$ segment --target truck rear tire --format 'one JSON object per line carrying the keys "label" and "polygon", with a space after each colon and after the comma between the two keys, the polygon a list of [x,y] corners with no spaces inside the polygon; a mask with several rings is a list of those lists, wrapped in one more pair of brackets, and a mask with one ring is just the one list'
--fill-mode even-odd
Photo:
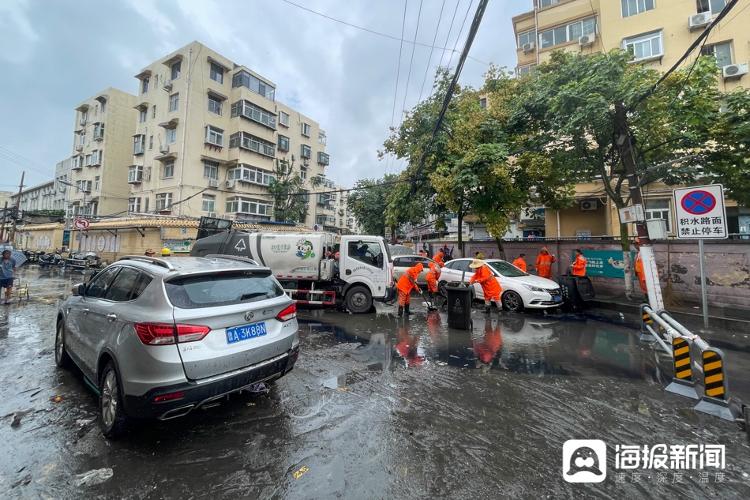
{"label": "truck rear tire", "polygon": [[363,314],[369,312],[373,305],[373,300],[370,291],[366,287],[360,286],[354,286],[347,291],[345,301],[347,309],[354,314]]}

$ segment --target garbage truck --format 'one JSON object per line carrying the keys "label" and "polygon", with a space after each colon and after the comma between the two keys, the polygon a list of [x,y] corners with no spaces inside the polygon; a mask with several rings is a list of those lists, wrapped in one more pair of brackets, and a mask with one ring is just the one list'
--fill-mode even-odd
{"label": "garbage truck", "polygon": [[310,304],[326,306],[344,306],[352,313],[359,314],[372,311],[374,301],[386,301],[392,298],[393,269],[388,246],[382,237],[363,235],[339,235],[323,232],[298,233],[248,232],[231,229],[200,238],[194,244],[191,251],[192,256],[231,255],[250,259],[271,269],[273,273],[293,300],[300,304]]}

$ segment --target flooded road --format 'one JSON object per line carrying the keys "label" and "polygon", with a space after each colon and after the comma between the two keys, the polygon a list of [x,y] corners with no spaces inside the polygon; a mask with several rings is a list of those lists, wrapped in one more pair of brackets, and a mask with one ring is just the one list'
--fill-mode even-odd
{"label": "flooded road", "polygon": [[[445,313],[427,313],[418,300],[411,320],[398,320],[389,307],[379,308],[377,314],[356,316],[332,311],[307,311],[300,314],[302,353],[293,372],[272,386],[269,394],[242,394],[221,405],[170,422],[141,422],[120,441],[105,441],[96,426],[96,399],[77,372],[56,370],[53,359],[54,323],[57,302],[80,277],[28,268],[20,272],[31,284],[32,301],[0,309],[0,439],[4,456],[0,464],[0,491],[8,498],[276,498],[581,497],[667,496],[746,498],[750,497],[750,448],[744,433],[734,424],[692,411],[695,402],[663,391],[671,375],[670,364],[626,327],[572,316],[494,314],[488,319],[476,310],[472,332],[448,329]],[[726,445],[726,469],[689,470],[680,475],[647,469],[615,471],[615,445]],[[602,439],[607,445],[607,479],[599,484],[567,484],[562,477],[562,445],[569,439]],[[725,347],[735,393],[747,394],[750,355],[742,348]],[[111,468],[112,476],[88,483],[86,472]]]}

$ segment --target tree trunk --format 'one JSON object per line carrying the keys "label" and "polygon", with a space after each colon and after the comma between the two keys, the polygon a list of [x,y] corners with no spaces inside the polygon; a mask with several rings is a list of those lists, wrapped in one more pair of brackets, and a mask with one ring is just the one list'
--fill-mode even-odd
{"label": "tree trunk", "polygon": [[463,244],[462,232],[463,218],[463,213],[459,210],[457,219],[458,235],[458,248],[460,257],[464,257]]}
{"label": "tree trunk", "polygon": [[495,240],[499,251],[499,255],[498,257],[505,260],[505,256],[504,247],[502,242],[502,238],[496,237]]}
{"label": "tree trunk", "polygon": [[621,246],[623,253],[624,274],[625,284],[625,294],[628,299],[631,299],[633,294],[633,290],[632,269],[630,255],[630,244],[629,240],[628,227],[627,223],[620,223],[620,228]]}

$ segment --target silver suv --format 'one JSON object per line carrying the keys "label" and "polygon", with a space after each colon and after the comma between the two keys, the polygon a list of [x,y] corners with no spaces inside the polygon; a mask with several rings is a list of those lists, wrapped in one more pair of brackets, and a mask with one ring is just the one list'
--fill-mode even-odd
{"label": "silver suv", "polygon": [[297,360],[299,347],[296,307],[269,270],[241,257],[213,256],[163,259],[128,255],[100,271],[86,284],[75,285],[72,296],[63,301],[58,312],[55,346],[55,361],[60,368],[75,363],[99,394],[100,423],[105,437],[115,437],[123,431],[128,417],[155,418],[164,420],[182,416],[210,402],[259,382],[277,379],[289,372]]}

